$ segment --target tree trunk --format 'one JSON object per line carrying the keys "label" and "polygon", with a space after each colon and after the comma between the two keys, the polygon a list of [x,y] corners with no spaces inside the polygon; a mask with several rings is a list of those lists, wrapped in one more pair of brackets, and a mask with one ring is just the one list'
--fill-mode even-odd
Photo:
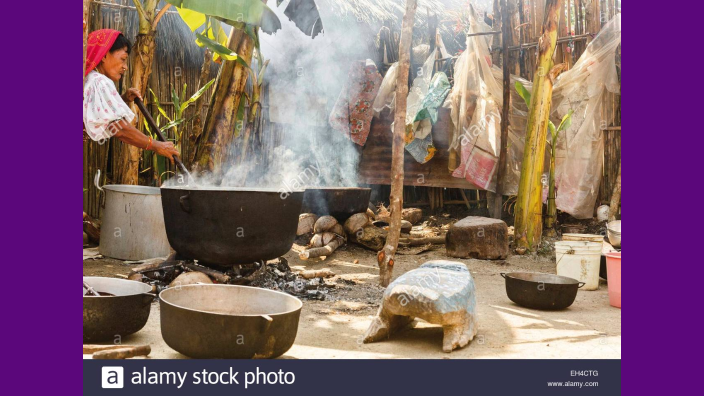
{"label": "tree trunk", "polygon": [[[198,137],[194,159],[194,169],[198,172],[211,172],[215,177],[216,182],[221,178],[229,147],[234,137],[238,136],[243,129],[244,121],[238,123],[237,115],[248,77],[248,69],[236,60],[223,62],[218,78],[215,84],[215,90],[206,117],[203,133]],[[251,64],[254,45],[252,38],[242,29],[233,27],[228,40],[228,48],[236,53],[246,64]]]}
{"label": "tree trunk", "polygon": [[[195,156],[195,144],[203,129],[202,111],[205,95],[204,93],[195,101],[195,110],[193,122],[193,128],[189,138],[190,143],[189,148],[191,151],[187,157],[185,165],[189,168],[192,166]],[[205,48],[204,59],[200,74],[198,90],[199,89],[204,86],[209,80],[210,76],[210,69],[212,57],[211,51]],[[185,143],[181,147],[185,147]]]}
{"label": "tree trunk", "polygon": [[560,0],[547,0],[544,14],[545,18],[543,23],[541,36],[539,40],[537,65],[534,77],[532,94],[527,123],[524,153],[521,171],[518,194],[515,207],[515,237],[517,246],[534,251],[540,243],[542,232],[542,189],[541,178],[544,168],[544,160],[549,116],[552,98],[552,91],[554,79],[562,67],[553,68],[553,55],[555,51]]}
{"label": "tree trunk", "polygon": [[[131,85],[139,90],[143,98],[147,98],[147,85],[151,73],[155,50],[156,25],[152,23],[155,19],[158,0],[133,0],[138,10],[139,26],[139,31],[133,47],[133,61],[131,67]],[[139,181],[139,163],[142,149],[120,142],[120,154],[118,158],[119,163],[117,171],[116,179],[119,184],[137,185]],[[130,107],[136,116],[133,121],[133,125],[138,129],[142,122],[142,117],[135,103]]]}
{"label": "tree trunk", "polygon": [[619,163],[618,173],[614,188],[610,202],[609,221],[614,220],[619,208],[621,199],[621,163]]}
{"label": "tree trunk", "polygon": [[385,287],[389,284],[393,269],[395,253],[399,242],[403,203],[404,159],[404,137],[406,125],[406,113],[408,90],[408,78],[410,62],[410,55],[414,18],[417,6],[417,0],[406,0],[406,8],[403,21],[399,49],[399,68],[397,77],[395,114],[392,149],[392,158],[391,173],[393,177],[391,184],[390,203],[391,218],[385,246],[377,255],[378,263],[380,270],[380,284]]}

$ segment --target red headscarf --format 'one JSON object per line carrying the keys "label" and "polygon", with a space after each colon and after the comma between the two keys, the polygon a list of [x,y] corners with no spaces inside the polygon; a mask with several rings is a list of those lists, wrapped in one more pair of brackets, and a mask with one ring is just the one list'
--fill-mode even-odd
{"label": "red headscarf", "polygon": [[120,31],[109,29],[102,29],[91,32],[88,36],[87,41],[86,66],[85,75],[86,75],[97,66],[108,52],[117,38],[121,33]]}

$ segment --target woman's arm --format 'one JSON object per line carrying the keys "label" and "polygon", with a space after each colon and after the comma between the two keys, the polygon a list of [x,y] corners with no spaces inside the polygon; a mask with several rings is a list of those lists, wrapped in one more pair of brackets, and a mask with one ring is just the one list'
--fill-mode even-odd
{"label": "woman's arm", "polygon": [[172,142],[164,142],[152,140],[135,128],[129,123],[124,120],[119,120],[111,123],[108,127],[111,136],[113,136],[121,141],[142,149],[147,149],[155,152],[159,155],[163,156],[169,159],[173,165],[174,161],[173,157],[179,155]]}

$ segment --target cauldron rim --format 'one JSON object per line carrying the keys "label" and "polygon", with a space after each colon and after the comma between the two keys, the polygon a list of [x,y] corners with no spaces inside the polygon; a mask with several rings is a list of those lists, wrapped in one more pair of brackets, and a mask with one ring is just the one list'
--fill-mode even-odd
{"label": "cauldron rim", "polygon": [[215,312],[208,310],[201,310],[179,305],[162,298],[162,294],[165,292],[170,293],[169,290],[176,288],[168,288],[160,292],[159,297],[160,301],[173,307],[189,311],[203,313],[210,315],[214,315],[228,317],[259,317],[263,315],[275,316],[289,314],[302,309],[303,304],[301,300],[284,292],[268,289],[256,287],[240,285],[214,284],[195,284],[193,285],[189,285],[179,286],[180,289],[193,288],[209,288],[214,287],[255,289],[262,292],[267,293],[267,292],[281,295],[288,299],[293,299],[296,303],[297,307],[293,309],[286,311],[271,313],[247,314],[230,314]]}
{"label": "cauldron rim", "polygon": [[306,189],[291,189],[283,187],[278,189],[277,188],[247,187],[233,187],[211,186],[199,186],[195,187],[189,186],[161,186],[160,189],[177,190],[190,191],[194,192],[201,191],[213,192],[211,191],[226,192],[267,192],[280,193],[282,192],[293,193],[297,192],[302,194]]}

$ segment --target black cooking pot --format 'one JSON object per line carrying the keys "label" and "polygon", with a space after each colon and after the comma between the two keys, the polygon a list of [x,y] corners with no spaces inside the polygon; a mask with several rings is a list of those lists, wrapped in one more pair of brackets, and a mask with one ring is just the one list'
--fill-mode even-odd
{"label": "black cooking pot", "polygon": [[167,289],[160,293],[160,317],[162,337],[171,348],[189,357],[196,358],[250,359],[255,358],[275,358],[289,350],[296,338],[302,304],[299,299],[281,292],[251,287],[228,285],[212,285],[191,285]]}
{"label": "black cooking pot", "polygon": [[343,222],[356,213],[365,213],[368,207],[371,193],[371,188],[345,187],[325,187],[321,188],[306,188],[301,213],[313,213],[320,216],[326,215],[330,215],[336,218],[339,222]]}
{"label": "black cooking pot", "polygon": [[83,298],[83,343],[90,343],[104,341],[111,341],[135,333],[144,327],[149,317],[151,304],[155,296],[148,293],[152,289],[149,285],[139,282],[121,279],[100,277],[83,277],[84,281],[100,294],[107,293],[111,295],[97,296],[88,295],[85,288]]}
{"label": "black cooking pot", "polygon": [[546,310],[559,310],[569,307],[574,302],[578,289],[585,285],[584,283],[568,277],[549,274],[537,273],[517,272],[515,273],[501,273],[501,276],[505,278],[506,290],[508,296],[510,300],[517,304],[527,308]]}
{"label": "black cooking pot", "polygon": [[223,266],[251,263],[261,260],[270,260],[281,256],[289,251],[295,238],[303,195],[303,191],[278,191],[273,189],[213,188],[161,187],[161,193],[167,237],[171,246],[181,258],[198,260],[202,263]]}

